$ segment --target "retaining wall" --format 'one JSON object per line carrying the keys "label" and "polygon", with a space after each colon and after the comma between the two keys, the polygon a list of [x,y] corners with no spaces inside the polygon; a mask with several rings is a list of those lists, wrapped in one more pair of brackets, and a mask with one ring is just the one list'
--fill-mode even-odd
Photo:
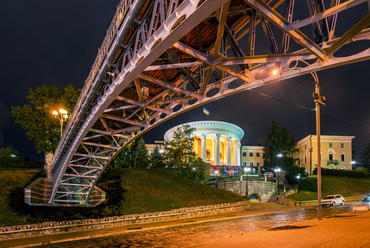
{"label": "retaining wall", "polygon": [[240,212],[250,207],[250,201],[244,201],[245,202],[228,203],[195,207],[191,208],[183,208],[175,210],[160,212],[140,214],[129,215],[109,217],[96,219],[89,219],[54,222],[47,222],[36,224],[1,227],[0,240],[15,239],[28,237],[48,235],[52,234],[73,232],[78,231],[95,229],[119,226],[137,225],[141,224],[167,221],[190,218],[208,216]]}

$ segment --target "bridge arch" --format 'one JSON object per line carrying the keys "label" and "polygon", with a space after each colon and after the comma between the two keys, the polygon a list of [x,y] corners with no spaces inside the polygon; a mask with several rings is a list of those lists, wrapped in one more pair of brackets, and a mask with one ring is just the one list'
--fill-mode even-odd
{"label": "bridge arch", "polygon": [[[346,11],[357,5],[367,6],[364,0],[348,1],[340,4],[335,2],[327,10],[317,2],[314,6],[308,6],[313,14],[307,18],[296,15],[293,21],[294,0],[286,0],[286,12],[278,13],[277,9],[284,1],[277,2],[257,0],[234,1],[222,0],[121,0],[74,109],[49,167],[47,179],[39,181],[28,188],[26,202],[36,205],[60,205],[89,206],[99,204],[104,197],[104,193],[95,187],[96,182],[104,169],[123,148],[146,132],[175,116],[207,103],[270,83],[334,67],[370,59],[370,48],[351,56],[339,57],[333,55],[346,44],[355,41],[370,39],[370,31],[367,27],[370,21],[370,14],[364,15],[359,22],[341,36],[334,33],[339,12]],[[255,45],[256,26],[261,24],[269,44],[265,54],[255,55]],[[272,24],[281,30],[283,39],[279,49],[271,28]],[[32,193],[45,189],[41,200],[33,201]],[[310,32],[304,33],[302,28],[311,25],[315,35]],[[290,38],[296,42],[295,46],[290,46]],[[317,9],[323,9],[319,14]],[[235,82],[238,86],[230,85]]]}

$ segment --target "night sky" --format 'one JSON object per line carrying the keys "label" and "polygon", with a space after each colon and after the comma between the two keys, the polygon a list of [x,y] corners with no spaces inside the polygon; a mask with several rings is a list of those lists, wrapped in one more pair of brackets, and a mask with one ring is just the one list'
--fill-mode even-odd
{"label": "night sky", "polygon": [[[26,96],[30,88],[34,89],[42,85],[56,85],[61,91],[70,83],[78,88],[82,88],[115,10],[119,0],[112,1],[82,0],[76,1],[15,0],[0,2],[0,28],[1,32],[0,43],[1,47],[0,74],[1,87],[0,94],[0,148],[11,146],[26,156],[34,159],[38,157],[36,150],[20,125],[15,124],[10,112],[10,106],[28,104]],[[292,79],[278,82],[254,89],[272,97],[264,97],[254,92],[247,91],[204,105],[211,113],[207,117],[200,107],[172,119],[145,134],[144,138],[147,143],[151,143],[155,140],[163,140],[164,133],[173,126],[191,121],[206,120],[226,121],[240,126],[244,131],[243,145],[262,145],[265,137],[269,131],[273,119],[280,125],[285,125],[293,134],[294,138],[298,140],[310,134],[316,134],[315,112],[295,106],[299,105],[314,109],[312,94],[315,88],[311,74]],[[352,142],[358,155],[355,160],[360,161],[363,150],[370,142],[370,61],[367,61],[319,72],[317,73],[327,101],[326,106],[322,107],[321,124],[321,133],[329,135],[344,135],[357,136]],[[370,42],[362,42],[348,47],[346,55],[370,46]],[[338,22],[351,23],[351,15],[342,21],[339,15]],[[352,11],[368,11],[361,6]]]}

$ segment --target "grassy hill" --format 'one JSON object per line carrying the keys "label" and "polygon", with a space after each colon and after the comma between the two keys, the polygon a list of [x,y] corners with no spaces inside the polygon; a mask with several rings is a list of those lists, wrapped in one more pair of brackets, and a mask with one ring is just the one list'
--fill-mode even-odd
{"label": "grassy hill", "polygon": [[83,218],[94,218],[108,216],[162,211],[166,211],[179,208],[240,201],[244,199],[243,197],[234,193],[224,190],[218,189],[189,180],[173,174],[169,172],[157,169],[110,169],[102,176],[97,185],[107,192],[107,202],[95,208],[85,208],[77,207],[73,208],[51,207],[34,207],[24,204],[23,199],[23,189],[35,179],[35,175],[41,171],[37,170],[0,170],[0,186],[1,190],[0,201],[0,226],[42,222],[54,220],[55,221],[76,219]]}
{"label": "grassy hill", "polygon": [[[97,185],[107,192],[107,202],[95,208],[86,208],[76,207],[72,208],[54,207],[34,207],[24,204],[24,187],[31,183],[34,179],[42,174],[42,170],[32,169],[18,169],[16,170],[0,170],[0,226],[28,224],[46,221],[58,221],[85,218],[94,218],[108,216],[164,211],[180,208],[240,201],[245,198],[231,192],[210,187],[159,169],[110,169],[102,176]],[[322,196],[339,193],[345,196],[352,196],[360,194],[366,194],[370,192],[370,179],[358,179],[342,177],[322,177],[323,187]],[[301,192],[289,198],[300,201],[304,200],[317,199],[317,192]]]}
{"label": "grassy hill", "polygon": [[[341,177],[329,176],[322,176],[322,197],[323,199],[326,195],[339,194],[343,195],[344,197],[349,196],[354,196],[359,195],[366,194],[370,193],[370,178],[360,178],[362,179],[356,178]],[[298,201],[317,200],[317,192],[301,191],[300,192],[291,196],[287,197],[287,198]]]}

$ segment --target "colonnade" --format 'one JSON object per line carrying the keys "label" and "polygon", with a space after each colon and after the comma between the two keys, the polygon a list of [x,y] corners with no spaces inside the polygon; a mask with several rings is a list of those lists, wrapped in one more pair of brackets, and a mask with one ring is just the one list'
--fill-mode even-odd
{"label": "colonnade", "polygon": [[[214,134],[200,133],[200,143],[201,145],[199,153],[199,145],[197,141],[195,144],[195,151],[199,154],[203,161],[208,162],[215,165],[240,165],[240,148],[241,144],[238,140],[227,135],[218,134],[218,133]],[[211,146],[207,145],[207,140],[212,142]]]}

